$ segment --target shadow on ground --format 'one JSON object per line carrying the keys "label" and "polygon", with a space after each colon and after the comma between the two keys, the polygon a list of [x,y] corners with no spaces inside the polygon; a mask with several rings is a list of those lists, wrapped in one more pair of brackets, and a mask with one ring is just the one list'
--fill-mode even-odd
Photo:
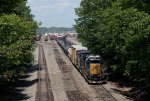
{"label": "shadow on ground", "polygon": [[113,75],[110,79],[109,81],[115,83],[115,84],[118,88],[122,88],[126,87],[124,88],[128,87],[133,89],[131,89],[126,91],[119,89],[111,89],[114,91],[121,94],[126,96],[127,98],[132,100],[133,101],[150,101],[150,95],[149,97],[150,93],[150,85],[146,85],[148,86],[144,85],[146,86],[141,88],[135,86],[135,84],[127,79],[121,76],[115,76]]}
{"label": "shadow on ground", "polygon": [[150,101],[150,95],[149,97],[150,94],[150,90],[148,89],[146,90],[134,88],[135,89],[133,89],[129,91],[123,91],[116,89],[112,89],[115,91],[118,93],[119,93],[126,96],[127,98],[132,100],[135,101]]}
{"label": "shadow on ground", "polygon": [[32,76],[30,75],[28,75],[31,73],[36,72],[38,69],[38,65],[36,65],[32,66],[29,70],[29,72],[30,73],[26,75],[22,76],[19,80],[14,83],[13,82],[9,88],[2,88],[0,91],[0,101],[18,101],[27,100],[31,98],[29,95],[25,94],[22,94],[24,93],[22,92],[26,90],[24,89],[33,85],[38,82],[38,79],[28,80],[26,80]]}

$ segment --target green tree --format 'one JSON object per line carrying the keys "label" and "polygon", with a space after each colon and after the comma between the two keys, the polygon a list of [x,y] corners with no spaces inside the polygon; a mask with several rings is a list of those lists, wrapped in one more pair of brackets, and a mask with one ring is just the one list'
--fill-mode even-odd
{"label": "green tree", "polygon": [[[110,65],[112,66],[114,70],[126,76],[133,81],[138,82],[138,84],[149,84],[150,82],[150,76],[149,61],[149,51],[148,51],[150,46],[149,42],[150,30],[150,16],[148,10],[150,8],[144,9],[148,4],[149,6],[148,1],[140,0],[137,3],[136,0],[131,0],[131,3],[127,2],[130,0],[82,0],[81,3],[80,7],[76,9],[76,13],[78,16],[75,27],[77,32],[80,33],[79,36],[80,39],[85,46],[87,46],[90,51],[96,54],[100,54],[105,60],[110,61]],[[140,8],[141,6],[139,6],[141,2],[146,4],[142,6],[143,8]],[[130,7],[127,7],[129,3]]]}
{"label": "green tree", "polygon": [[11,14],[15,12],[15,8],[23,1],[27,1],[25,0],[1,0],[0,3],[0,14],[4,13],[7,14]]}
{"label": "green tree", "polygon": [[26,5],[27,0],[1,0],[0,3],[0,87],[7,86],[5,85],[7,82],[14,81],[22,75],[23,75],[28,68],[31,63],[33,59],[32,53],[33,47],[33,37],[35,36],[37,25],[36,21],[33,20],[33,16],[29,13],[31,12],[29,7],[27,6]]}
{"label": "green tree", "polygon": [[14,14],[12,15],[4,15],[0,17],[0,31],[1,35],[0,40],[0,61],[0,79],[5,81],[10,81],[24,73],[28,66],[32,61],[33,55],[32,57],[33,36],[35,36],[35,30],[37,26],[35,22],[31,21],[27,21],[24,19]]}
{"label": "green tree", "polygon": [[150,14],[150,6],[149,8],[150,4],[150,0],[118,0],[118,1],[123,9],[127,9],[132,7],[133,8],[138,9],[136,10],[142,11],[146,13]]}

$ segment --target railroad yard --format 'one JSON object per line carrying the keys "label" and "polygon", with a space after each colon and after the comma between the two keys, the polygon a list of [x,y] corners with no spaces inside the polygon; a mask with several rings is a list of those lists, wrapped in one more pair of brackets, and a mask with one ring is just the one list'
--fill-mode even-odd
{"label": "railroad yard", "polygon": [[150,0],[17,0],[0,0],[0,13],[1,11],[0,20],[0,101],[150,101],[150,56]]}
{"label": "railroad yard", "polygon": [[[38,64],[38,71],[34,73],[34,78],[37,77],[37,82],[33,85],[31,87],[23,88],[25,89],[24,94],[28,94],[29,98],[23,101],[130,101],[132,100],[122,95],[118,92],[114,90],[116,86],[114,86],[108,82],[109,83],[103,84],[88,84],[81,74],[80,74],[72,63],[63,51],[55,40],[51,40],[45,41],[41,37],[41,41],[37,41],[37,45],[36,49],[34,53],[35,57],[35,64]],[[31,78],[33,78],[32,75]]]}

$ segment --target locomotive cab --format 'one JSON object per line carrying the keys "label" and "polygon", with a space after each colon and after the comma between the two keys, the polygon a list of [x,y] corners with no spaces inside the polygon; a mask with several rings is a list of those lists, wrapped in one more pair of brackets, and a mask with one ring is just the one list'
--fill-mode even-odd
{"label": "locomotive cab", "polygon": [[101,67],[102,60],[99,55],[91,55],[87,57],[85,64],[86,69],[86,73],[85,73],[88,80],[97,81],[99,81],[102,75],[102,65]]}

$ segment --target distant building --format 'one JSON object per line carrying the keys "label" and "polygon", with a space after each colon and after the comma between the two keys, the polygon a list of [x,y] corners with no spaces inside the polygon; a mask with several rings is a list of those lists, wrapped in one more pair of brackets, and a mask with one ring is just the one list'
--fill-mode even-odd
{"label": "distant building", "polygon": [[77,35],[79,34],[74,31],[73,31],[64,32],[66,33],[64,34],[68,36],[66,37],[74,37],[79,36]]}

